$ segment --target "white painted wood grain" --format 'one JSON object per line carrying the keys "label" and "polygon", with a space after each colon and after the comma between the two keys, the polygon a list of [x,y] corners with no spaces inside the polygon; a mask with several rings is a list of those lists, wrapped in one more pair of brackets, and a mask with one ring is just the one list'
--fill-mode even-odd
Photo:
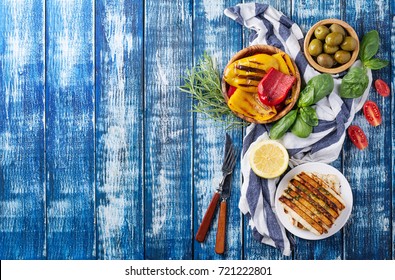
{"label": "white painted wood grain", "polygon": [[142,109],[142,68],[141,61],[142,45],[141,34],[132,30],[142,30],[142,21],[134,10],[141,6],[133,6],[139,2],[127,1],[99,1],[99,38],[97,44],[97,51],[99,55],[97,66],[99,71],[97,109],[97,154],[96,158],[97,166],[97,208],[98,256],[101,259],[143,258],[143,234],[142,167],[142,125],[141,121]]}
{"label": "white painted wood grain", "polygon": [[46,20],[47,24],[46,49],[47,69],[46,78],[46,134],[47,218],[47,254],[49,259],[89,259],[94,257],[96,253],[94,230],[94,83],[94,5],[92,0],[71,0],[65,1],[55,0],[46,3]]}
{"label": "white painted wood grain", "polygon": [[145,218],[146,226],[145,230],[146,258],[160,259],[165,258],[190,259],[192,254],[191,238],[192,224],[192,160],[191,156],[192,128],[191,105],[191,100],[186,96],[179,93],[178,88],[181,82],[183,71],[191,63],[192,39],[192,25],[191,2],[183,1],[163,2],[158,6],[156,1],[146,1],[145,10],[145,67],[145,144]]}
{"label": "white painted wood grain", "polygon": [[44,175],[43,161],[44,157],[44,124],[43,120],[44,72],[44,19],[43,2],[35,0],[19,1],[6,0],[0,3],[0,15],[1,19],[0,28],[0,120],[0,214],[0,259],[42,259],[45,255]]}

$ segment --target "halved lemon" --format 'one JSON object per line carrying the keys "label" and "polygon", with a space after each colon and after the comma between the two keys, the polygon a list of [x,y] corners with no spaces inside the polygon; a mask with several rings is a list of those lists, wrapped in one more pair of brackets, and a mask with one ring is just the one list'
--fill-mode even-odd
{"label": "halved lemon", "polygon": [[274,178],[279,176],[285,172],[288,166],[289,160],[289,156],[287,151],[283,145],[276,141],[272,140],[263,140],[256,143],[251,148],[252,150],[250,151],[249,158],[250,165],[255,174],[263,178]]}

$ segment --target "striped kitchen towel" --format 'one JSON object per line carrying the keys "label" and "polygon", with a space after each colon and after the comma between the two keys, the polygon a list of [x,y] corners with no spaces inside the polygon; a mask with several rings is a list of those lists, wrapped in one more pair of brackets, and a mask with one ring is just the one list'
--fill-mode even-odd
{"label": "striped kitchen towel", "polygon": [[[341,81],[341,77],[334,77],[335,86],[333,92],[327,97],[318,102],[315,107],[319,120],[319,125],[315,127],[312,134],[306,139],[299,138],[289,132],[279,140],[288,150],[290,157],[290,167],[307,162],[323,162],[328,163],[338,159],[345,137],[346,129],[352,121],[356,112],[360,110],[368,95],[372,80],[371,72],[368,71],[369,84],[363,96],[357,99],[343,99],[339,97],[338,90]],[[248,159],[250,145],[262,139],[268,139],[268,133],[270,125],[251,124],[247,128],[243,143],[241,166],[243,180],[239,205],[240,210],[250,218],[249,222],[254,238],[261,242],[275,247],[281,250],[284,255],[290,256],[294,242],[292,238],[278,221],[274,204],[274,199],[276,188],[279,178],[267,180],[256,176],[250,167]],[[308,82],[311,78],[319,74],[307,62],[302,49],[304,37],[300,28],[283,14],[267,4],[248,3],[238,5],[225,10],[225,15],[251,30],[250,45],[262,44],[271,45],[283,50],[293,58],[303,78],[304,82]],[[358,60],[355,65],[361,65]]]}

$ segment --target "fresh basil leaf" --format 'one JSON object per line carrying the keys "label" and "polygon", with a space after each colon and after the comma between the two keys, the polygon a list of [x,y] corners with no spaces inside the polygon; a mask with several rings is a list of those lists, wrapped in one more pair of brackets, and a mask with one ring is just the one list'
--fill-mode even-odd
{"label": "fresh basil leaf", "polygon": [[343,98],[356,98],[362,96],[368,85],[369,81],[366,71],[366,70],[360,67],[354,67],[349,70],[349,71],[343,78],[340,87],[339,95]]}
{"label": "fresh basil leaf", "polygon": [[305,107],[314,104],[314,87],[311,85],[307,84],[307,85],[300,93],[300,94],[297,105],[299,107]]}
{"label": "fresh basil leaf", "polygon": [[377,31],[376,30],[372,30],[363,36],[360,48],[360,52],[359,54],[362,61],[364,63],[371,59],[373,56],[377,54],[379,47],[379,35]]}
{"label": "fresh basil leaf", "polygon": [[305,88],[301,91],[299,99],[297,105],[299,108],[304,107],[310,106],[310,105],[314,104],[323,98],[328,95],[333,91],[334,85],[333,77],[329,74],[325,73],[326,74],[321,74],[314,77],[309,80]]}
{"label": "fresh basil leaf", "polygon": [[300,109],[300,115],[304,122],[311,126],[317,126],[319,121],[318,122],[318,117],[315,109],[311,107],[304,107]]}
{"label": "fresh basil leaf", "polygon": [[302,119],[301,115],[298,115],[291,129],[291,132],[295,135],[301,138],[307,138],[311,133],[313,128]]}
{"label": "fresh basil leaf", "polygon": [[272,126],[270,130],[270,138],[275,140],[281,138],[288,130],[293,124],[294,123],[297,116],[297,110],[292,110],[289,112]]}
{"label": "fresh basil leaf", "polygon": [[374,58],[369,60],[364,63],[364,66],[369,68],[373,70],[378,70],[383,68],[387,66],[389,63],[388,61],[376,58]]}
{"label": "fresh basil leaf", "polygon": [[323,98],[331,93],[334,87],[334,83],[333,78],[330,74],[324,73],[326,74],[321,74],[316,76],[311,79],[308,83],[314,87],[314,99],[313,104],[317,103],[319,101]]}

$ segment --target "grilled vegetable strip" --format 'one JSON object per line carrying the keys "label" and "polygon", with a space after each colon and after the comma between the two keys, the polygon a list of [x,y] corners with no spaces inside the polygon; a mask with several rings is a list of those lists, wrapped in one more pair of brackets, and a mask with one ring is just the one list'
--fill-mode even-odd
{"label": "grilled vegetable strip", "polygon": [[316,175],[312,173],[312,177],[314,181],[318,183],[321,187],[323,187],[336,199],[338,203],[335,202],[341,210],[345,208],[345,201],[341,198],[339,194],[334,191],[328,184]]}
{"label": "grilled vegetable strip", "polygon": [[[291,189],[298,195],[307,201],[327,218],[332,223],[335,221],[336,217],[332,216],[328,211],[327,209],[326,209],[317,202],[307,194],[292,184],[292,181],[289,185],[290,190]],[[294,184],[299,184],[299,182],[295,180],[294,179]],[[333,212],[336,213],[337,215],[337,212]]]}
{"label": "grilled vegetable strip", "polygon": [[268,120],[269,119],[276,115],[277,112],[274,106],[268,106],[257,102],[255,95],[244,91],[238,88],[237,88],[230,98],[228,102],[229,108],[233,111],[254,119],[260,121]]}
{"label": "grilled vegetable strip", "polygon": [[284,209],[284,212],[288,214],[289,214],[292,219],[292,223],[296,226],[302,229],[305,229],[317,235],[321,235],[320,233],[307,222],[299,215],[284,203],[281,203]]}
{"label": "grilled vegetable strip", "polygon": [[278,105],[284,102],[296,80],[295,76],[287,75],[273,68],[272,67],[259,83],[258,88],[258,96],[261,102],[269,106],[273,106]]}
{"label": "grilled vegetable strip", "polygon": [[309,198],[322,207],[335,219],[339,216],[337,209],[334,209],[327,205],[325,201],[321,199],[313,193],[306,187],[305,187],[301,181],[294,179],[292,179],[290,183],[302,192],[306,194]]}
{"label": "grilled vegetable strip", "polygon": [[326,185],[323,181],[316,176],[315,176],[319,181],[319,182],[314,179],[305,173],[303,171],[300,175],[300,177],[322,193],[327,198],[336,205],[337,208],[341,210],[345,208],[344,202],[342,199],[342,202],[332,194],[332,193],[330,187]]}
{"label": "grilled vegetable strip", "polygon": [[272,55],[272,57],[276,58],[279,64],[279,70],[283,73],[287,75],[290,75],[290,71],[288,67],[286,62],[283,57],[284,56],[282,55],[286,53],[275,53],[277,54]]}
{"label": "grilled vegetable strip", "polygon": [[[326,226],[326,228],[330,228],[333,224],[331,220],[326,217],[321,211],[315,207],[301,196],[300,196],[294,191],[289,187],[285,192],[284,196],[288,197],[292,202],[293,200],[295,204],[305,212],[318,223],[322,225]],[[306,208],[306,210],[303,209]]]}
{"label": "grilled vegetable strip", "polygon": [[291,59],[286,53],[282,53],[283,58],[284,58],[289,69],[291,73],[291,74],[295,76],[296,74],[296,72]]}
{"label": "grilled vegetable strip", "polygon": [[325,229],[323,230],[328,230],[330,227],[325,224],[320,218],[319,216],[314,213],[308,208],[306,206],[299,202],[299,200],[293,198],[288,194],[283,194],[283,197],[287,198],[295,207],[297,207],[306,215],[319,225]]}
{"label": "grilled vegetable strip", "polygon": [[279,64],[276,58],[266,54],[257,54],[255,55],[246,57],[235,61],[228,66],[226,68],[224,72],[224,78],[226,82],[230,85],[238,88],[244,91],[253,93],[257,93],[257,86],[259,82],[268,71],[271,68],[279,69]]}
{"label": "grilled vegetable strip", "polygon": [[287,198],[283,196],[282,195],[279,199],[286,207],[284,207],[289,213],[293,213],[293,219],[295,215],[297,217],[298,217],[297,221],[310,230],[311,230],[312,227],[315,231],[313,232],[319,235],[320,235],[327,231],[320,225],[298,207],[294,204]]}
{"label": "grilled vegetable strip", "polygon": [[332,201],[323,193],[317,188],[312,185],[307,181],[303,179],[299,174],[297,177],[296,175],[296,179],[300,181],[305,188],[306,188],[317,197],[323,201],[328,206],[338,212],[338,208],[336,204]]}

